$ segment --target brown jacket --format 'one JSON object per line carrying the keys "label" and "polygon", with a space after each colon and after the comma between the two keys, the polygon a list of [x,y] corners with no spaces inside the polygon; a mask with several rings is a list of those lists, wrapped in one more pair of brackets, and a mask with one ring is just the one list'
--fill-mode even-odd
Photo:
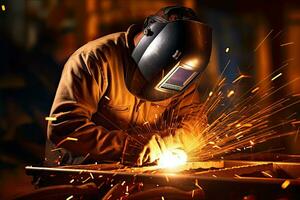
{"label": "brown jacket", "polygon": [[45,161],[46,165],[72,164],[111,161],[133,162],[145,142],[147,133],[162,132],[173,135],[173,139],[184,141],[179,134],[191,132],[189,126],[199,121],[196,117],[201,109],[199,105],[199,96],[195,86],[190,87],[186,92],[171,99],[158,102],[148,102],[142,101],[130,93],[125,86],[124,73],[131,67],[136,67],[131,57],[131,52],[133,48],[133,37],[139,31],[135,26],[131,26],[127,32],[122,32],[109,35],[88,43],[76,51],[69,59],[65,65],[52,107],[50,116],[56,119],[48,122],[48,138]]}

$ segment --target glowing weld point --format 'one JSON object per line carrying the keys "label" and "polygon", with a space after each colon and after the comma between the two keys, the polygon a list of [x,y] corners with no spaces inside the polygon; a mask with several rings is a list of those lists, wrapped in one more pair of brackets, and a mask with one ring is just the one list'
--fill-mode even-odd
{"label": "glowing weld point", "polygon": [[6,9],[5,5],[2,5],[1,7],[2,11],[5,11]]}
{"label": "glowing weld point", "polygon": [[225,50],[226,53],[228,53],[230,49],[227,47]]}
{"label": "glowing weld point", "polygon": [[271,81],[273,81],[282,75],[282,73],[280,73],[278,74],[271,79]]}
{"label": "glowing weld point", "polygon": [[161,168],[173,168],[178,166],[181,165],[185,164],[187,161],[187,155],[183,150],[179,149],[170,149],[172,150],[167,150],[164,152],[162,154],[158,161],[158,166]]}
{"label": "glowing weld point", "polygon": [[209,94],[209,97],[213,95],[213,94],[212,90]]}
{"label": "glowing weld point", "polygon": [[106,99],[110,101],[110,98],[108,96],[104,96]]}
{"label": "glowing weld point", "polygon": [[55,117],[46,117],[45,120],[48,121],[56,121],[58,119]]}
{"label": "glowing weld point", "polygon": [[286,189],[290,184],[290,181],[289,180],[285,180],[282,184],[281,187],[282,189]]}
{"label": "glowing weld point", "polygon": [[250,139],[250,144],[252,145],[256,144],[251,140]]}
{"label": "glowing weld point", "polygon": [[163,196],[160,198],[163,200],[165,200]]}
{"label": "glowing weld point", "polygon": [[228,99],[229,98],[233,95],[234,95],[234,91],[232,89],[227,95]]}

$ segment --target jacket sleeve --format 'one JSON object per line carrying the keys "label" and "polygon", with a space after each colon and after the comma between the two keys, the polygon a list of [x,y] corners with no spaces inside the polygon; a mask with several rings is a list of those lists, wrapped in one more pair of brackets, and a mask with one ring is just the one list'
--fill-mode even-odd
{"label": "jacket sleeve", "polygon": [[172,146],[176,148],[178,147],[183,148],[186,152],[190,153],[196,151],[201,147],[201,143],[204,130],[207,126],[207,117],[204,111],[203,104],[200,103],[200,96],[196,87],[192,87],[178,100],[172,109],[173,115],[171,123],[173,126],[174,131],[171,137],[166,137],[166,143],[168,147]]}
{"label": "jacket sleeve", "polygon": [[84,156],[88,155],[89,159],[97,161],[108,160],[119,161],[122,155],[123,148],[127,137],[126,133],[121,130],[108,131],[103,127],[95,124],[91,119],[93,114],[97,111],[99,101],[104,94],[107,87],[107,81],[102,67],[107,64],[99,58],[87,57],[80,54],[74,54],[65,65],[52,107],[50,115],[54,120],[48,122],[48,130],[47,134],[49,139],[55,144],[57,148],[63,148],[72,153],[73,156]]}

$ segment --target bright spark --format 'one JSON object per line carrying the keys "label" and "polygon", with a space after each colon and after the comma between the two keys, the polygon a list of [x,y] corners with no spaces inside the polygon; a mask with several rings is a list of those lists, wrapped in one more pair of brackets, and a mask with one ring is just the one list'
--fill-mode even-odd
{"label": "bright spark", "polygon": [[254,93],[259,90],[259,87],[257,87],[250,92],[253,93]]}
{"label": "bright spark", "polygon": [[229,48],[228,46],[225,50],[226,53],[228,53],[230,49]]}
{"label": "bright spark", "polygon": [[270,174],[264,171],[261,172],[261,173],[268,177],[272,178],[273,176]]}
{"label": "bright spark", "polygon": [[[59,142],[56,146],[58,147],[64,143],[64,142],[69,141],[76,141],[74,142],[78,141],[78,138],[70,137],[66,137],[66,138]],[[58,148],[57,147],[57,149],[58,149]]]}
{"label": "bright spark", "polygon": [[55,117],[46,117],[45,120],[48,121],[56,121],[58,119]]}
{"label": "bright spark", "polygon": [[183,150],[179,149],[169,149],[164,152],[163,152],[158,161],[158,166],[161,168],[174,168],[184,164],[187,162],[187,155]]}
{"label": "bright spark", "polygon": [[94,178],[94,177],[92,173],[90,173],[90,176],[93,180]]}
{"label": "bright spark", "polygon": [[282,184],[281,187],[282,189],[286,189],[290,184],[290,181],[289,180],[285,180]]}
{"label": "bright spark", "polygon": [[78,138],[71,137],[67,137],[66,140],[73,141],[78,141]]}
{"label": "bright spark", "polygon": [[2,5],[1,7],[2,11],[6,11],[6,9],[5,5]]}
{"label": "bright spark", "polygon": [[199,185],[198,180],[199,179],[195,179],[195,186],[202,190],[202,187]]}
{"label": "bright spark", "polygon": [[70,200],[73,199],[74,196],[72,195],[68,197],[67,196],[66,200]]}
{"label": "bright spark", "polygon": [[232,82],[233,83],[235,83],[240,80],[244,78],[248,78],[251,76],[245,75],[241,74],[243,75],[241,75]]}
{"label": "bright spark", "polygon": [[51,152],[53,152],[63,150],[63,148],[54,148],[56,149],[52,149]]}
{"label": "bright spark", "polygon": [[234,95],[235,91],[234,93],[234,90],[231,90],[227,95],[228,99],[229,98],[233,95]]}
{"label": "bright spark", "polygon": [[273,28],[267,35],[258,45],[255,49],[254,51],[257,51],[258,49],[263,43],[270,35],[273,31]]}
{"label": "bright spark", "polygon": [[91,177],[90,177],[86,178],[86,179],[81,182],[84,183],[91,179]]}
{"label": "bright spark", "polygon": [[126,188],[125,195],[129,195],[129,186],[127,184]]}
{"label": "bright spark", "polygon": [[271,79],[271,81],[273,81],[282,75],[282,73],[280,73],[278,74]]}
{"label": "bright spark", "polygon": [[295,43],[293,42],[287,42],[289,43],[285,43],[280,45],[281,47],[291,45]]}

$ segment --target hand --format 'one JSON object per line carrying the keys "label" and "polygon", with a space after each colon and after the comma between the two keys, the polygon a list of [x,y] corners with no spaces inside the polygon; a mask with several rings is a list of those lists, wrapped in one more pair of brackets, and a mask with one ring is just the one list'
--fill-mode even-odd
{"label": "hand", "polygon": [[143,149],[139,155],[137,162],[138,165],[140,166],[146,163],[152,163],[157,160],[159,159],[162,154],[166,149],[166,145],[164,141],[159,134],[154,134],[150,139]]}

